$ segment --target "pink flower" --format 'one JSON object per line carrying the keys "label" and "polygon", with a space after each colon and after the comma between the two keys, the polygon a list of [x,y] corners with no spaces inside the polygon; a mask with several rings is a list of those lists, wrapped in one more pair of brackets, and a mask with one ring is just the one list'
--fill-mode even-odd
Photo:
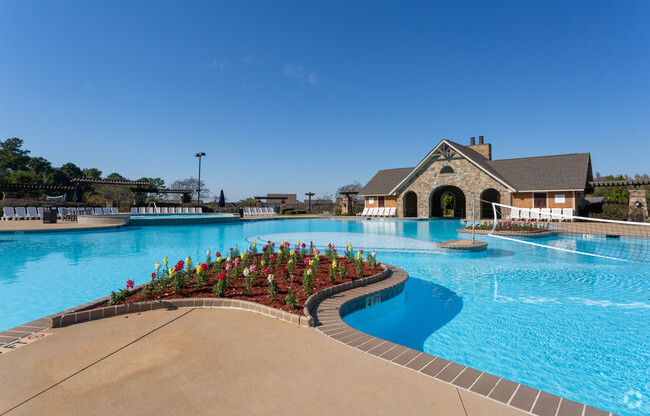
{"label": "pink flower", "polygon": [[257,268],[256,265],[251,265],[249,268],[250,272],[255,272]]}
{"label": "pink flower", "polygon": [[303,262],[304,262],[305,265],[308,265],[310,261],[309,257],[306,257]]}
{"label": "pink flower", "polygon": [[229,262],[227,265],[226,263],[225,269],[228,271],[232,269],[232,266]]}
{"label": "pink flower", "polygon": [[234,262],[235,266],[238,266],[240,262],[240,258],[238,257],[236,258],[235,258]]}
{"label": "pink flower", "polygon": [[126,288],[133,288],[134,286],[134,281],[132,280],[127,280],[126,283]]}
{"label": "pink flower", "polygon": [[268,257],[272,260],[275,259],[275,255],[272,254]]}

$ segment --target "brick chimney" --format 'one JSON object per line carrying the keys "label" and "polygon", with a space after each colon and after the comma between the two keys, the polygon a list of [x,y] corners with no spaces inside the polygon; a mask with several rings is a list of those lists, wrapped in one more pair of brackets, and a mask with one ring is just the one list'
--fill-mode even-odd
{"label": "brick chimney", "polygon": [[470,138],[470,144],[469,148],[470,148],[477,152],[486,158],[486,159],[491,160],[491,144],[487,143],[484,143],[484,136],[479,136],[479,143],[475,145],[475,138],[473,137]]}

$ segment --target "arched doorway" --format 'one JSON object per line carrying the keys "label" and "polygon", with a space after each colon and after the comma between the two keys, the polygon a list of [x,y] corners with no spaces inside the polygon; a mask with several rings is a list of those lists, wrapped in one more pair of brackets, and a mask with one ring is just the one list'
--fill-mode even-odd
{"label": "arched doorway", "polygon": [[[433,191],[430,197],[429,212],[429,217],[436,217],[451,216],[464,219],[466,206],[466,199],[465,195],[461,189],[455,186],[441,186]],[[451,215],[445,215],[443,204],[447,201]]]}
{"label": "arched doorway", "polygon": [[404,196],[404,217],[417,217],[417,195],[412,191],[408,191]]}
{"label": "arched doorway", "polygon": [[[480,219],[494,219],[494,212],[491,203],[500,203],[500,194],[497,190],[492,188],[488,188],[482,192],[480,197],[481,201]],[[497,218],[501,218],[500,211],[501,210],[497,210]]]}

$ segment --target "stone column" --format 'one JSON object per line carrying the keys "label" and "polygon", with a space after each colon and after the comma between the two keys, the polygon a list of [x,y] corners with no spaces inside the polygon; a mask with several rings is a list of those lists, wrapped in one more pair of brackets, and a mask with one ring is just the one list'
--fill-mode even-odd
{"label": "stone column", "polygon": [[352,199],[350,195],[344,195],[342,201],[342,214],[352,215]]}
{"label": "stone column", "polygon": [[648,219],[648,209],[646,197],[646,189],[629,189],[629,196],[628,220],[636,222],[646,222]]}

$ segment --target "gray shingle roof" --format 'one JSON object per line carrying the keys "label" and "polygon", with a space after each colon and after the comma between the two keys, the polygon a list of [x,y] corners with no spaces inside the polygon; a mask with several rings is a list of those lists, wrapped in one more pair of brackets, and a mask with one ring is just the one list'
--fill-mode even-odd
{"label": "gray shingle roof", "polygon": [[517,191],[544,190],[558,190],[585,189],[590,173],[590,153],[585,153],[511,159],[495,160],[487,162],[510,182]]}
{"label": "gray shingle roof", "polygon": [[516,188],[503,174],[492,166],[489,160],[479,153],[474,150],[470,148],[451,141],[449,140],[445,140],[450,144],[466,156],[473,161],[490,174],[494,177],[506,183],[512,187]]}
{"label": "gray shingle roof", "polygon": [[403,179],[414,169],[412,168],[397,168],[395,169],[391,169],[381,170],[360,190],[359,195],[386,195]]}

